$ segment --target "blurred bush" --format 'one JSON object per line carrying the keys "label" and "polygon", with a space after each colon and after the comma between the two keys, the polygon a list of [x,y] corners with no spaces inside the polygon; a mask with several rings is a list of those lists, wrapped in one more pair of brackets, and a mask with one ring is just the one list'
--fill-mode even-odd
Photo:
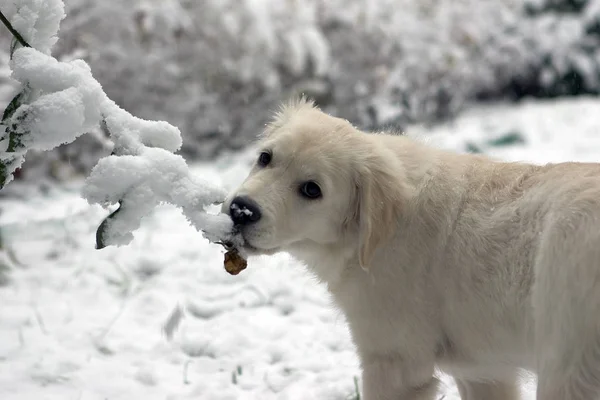
{"label": "blurred bush", "polygon": [[[184,138],[183,155],[189,159],[210,159],[225,149],[238,149],[246,145],[261,130],[270,109],[292,94],[303,92],[317,99],[320,106],[364,128],[377,129],[390,126],[400,129],[410,122],[432,122],[451,117],[472,102],[502,99],[517,100],[527,96],[550,97],[599,92],[600,0],[202,0],[66,0],[67,14],[54,55],[62,59],[85,58],[110,97],[133,114],[148,119],[165,119],[181,128]],[[53,171],[52,165],[69,166],[73,172],[86,172],[107,149],[99,132],[53,153],[32,155],[26,164],[25,177],[45,172],[64,178],[72,174]],[[5,105],[9,98],[6,52],[10,38],[3,34],[0,40],[0,102]]]}

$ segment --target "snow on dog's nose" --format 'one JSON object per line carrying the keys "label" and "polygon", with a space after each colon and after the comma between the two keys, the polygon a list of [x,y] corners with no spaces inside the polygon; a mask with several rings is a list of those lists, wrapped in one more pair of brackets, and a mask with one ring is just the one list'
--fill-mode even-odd
{"label": "snow on dog's nose", "polygon": [[244,196],[238,196],[233,199],[230,206],[230,216],[234,224],[239,226],[248,225],[256,222],[260,220],[261,216],[261,212],[258,204],[249,198]]}

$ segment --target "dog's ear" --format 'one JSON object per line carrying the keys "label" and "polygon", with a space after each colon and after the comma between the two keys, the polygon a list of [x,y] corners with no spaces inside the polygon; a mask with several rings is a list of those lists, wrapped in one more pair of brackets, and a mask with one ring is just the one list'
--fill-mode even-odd
{"label": "dog's ear", "polygon": [[356,182],[357,190],[357,211],[359,235],[359,242],[358,257],[360,266],[366,271],[370,268],[374,254],[378,247],[391,239],[398,225],[403,207],[410,200],[410,190],[402,169],[402,165],[393,157],[387,157],[374,151],[363,164],[358,167],[358,178]]}

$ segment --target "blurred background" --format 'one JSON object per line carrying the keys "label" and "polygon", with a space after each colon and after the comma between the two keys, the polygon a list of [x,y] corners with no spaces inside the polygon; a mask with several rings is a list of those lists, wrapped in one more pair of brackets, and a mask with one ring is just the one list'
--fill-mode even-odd
{"label": "blurred background", "polygon": [[[402,132],[410,123],[433,124],[449,120],[477,103],[518,102],[525,98],[549,98],[595,94],[600,90],[600,1],[594,0],[206,0],[66,0],[66,13],[53,55],[62,60],[84,58],[110,97],[134,115],[147,119],[164,119],[180,128],[184,136],[183,156],[189,160],[211,160],[227,151],[243,149],[261,130],[270,110],[293,94],[304,93],[316,99],[321,107],[365,129],[392,128]],[[74,143],[44,154],[30,154],[18,178],[28,180],[44,178],[63,180],[76,175],[84,175],[108,149],[100,131],[92,135],[84,135]],[[10,36],[4,30],[0,36],[0,108],[4,108],[14,92],[7,65]]]}
{"label": "blurred background", "polygon": [[[405,132],[462,152],[482,152],[501,159],[543,162],[600,160],[600,0],[65,0],[66,12],[53,53],[60,60],[85,59],[110,98],[137,117],[167,121],[181,129],[184,145],[180,152],[194,172],[211,183],[230,189],[241,183],[255,158],[251,144],[279,102],[302,93],[314,99],[326,112],[345,118],[362,129]],[[17,178],[0,192],[0,399],[19,400],[29,398],[95,400],[141,399],[359,400],[360,372],[356,355],[342,315],[330,304],[325,288],[314,281],[297,262],[284,255],[249,260],[249,268],[234,278],[223,270],[223,249],[203,239],[174,207],[161,206],[143,220],[131,245],[94,250],[95,231],[109,211],[81,199],[82,181],[100,158],[109,154],[112,146],[99,128],[70,144],[45,153],[29,152]],[[10,78],[9,61],[10,34],[0,26],[0,110],[4,109],[18,89]],[[181,325],[165,338],[163,324],[181,310]],[[458,400],[457,390],[448,378],[441,391],[446,400]],[[529,384],[526,399],[536,398]]]}

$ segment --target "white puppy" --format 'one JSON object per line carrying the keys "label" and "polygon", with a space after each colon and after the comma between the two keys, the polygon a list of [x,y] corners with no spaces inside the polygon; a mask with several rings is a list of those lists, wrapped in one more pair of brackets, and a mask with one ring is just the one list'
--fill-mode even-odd
{"label": "white puppy", "polygon": [[520,368],[538,373],[537,400],[600,400],[600,164],[566,163],[542,166],[496,162],[482,156],[457,154],[426,146],[403,136],[363,133],[346,121],[326,115],[304,99],[283,106],[261,138],[259,158],[244,183],[224,202],[223,211],[229,213],[244,237],[247,252],[266,255],[285,250],[306,264],[327,286],[337,305],[345,312],[362,365],[364,400],[434,400],[438,384],[434,375],[435,367],[455,377],[463,400],[512,400],[518,398],[517,376]]}

